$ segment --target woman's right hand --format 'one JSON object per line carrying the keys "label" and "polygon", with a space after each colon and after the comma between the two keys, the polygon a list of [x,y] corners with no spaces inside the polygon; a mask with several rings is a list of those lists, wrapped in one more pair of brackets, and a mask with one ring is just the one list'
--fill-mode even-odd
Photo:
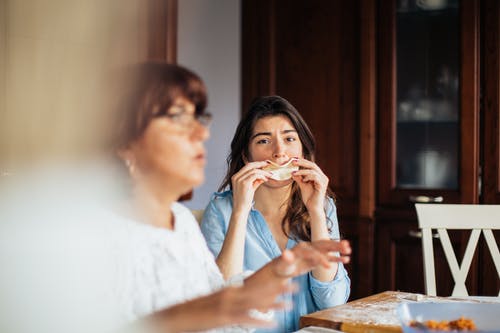
{"label": "woman's right hand", "polygon": [[246,212],[250,211],[255,192],[259,186],[268,180],[272,176],[271,172],[260,169],[268,165],[268,161],[258,161],[256,162],[249,162],[235,174],[233,175],[231,179],[233,194],[233,210],[247,213]]}
{"label": "woman's right hand", "polygon": [[290,305],[279,299],[278,295],[297,291],[296,286],[277,279],[261,285],[247,284],[238,287],[234,286],[224,288],[214,293],[172,306],[149,316],[139,323],[138,329],[142,329],[143,325],[149,328],[153,328],[153,332],[166,332],[170,333],[206,330],[231,325],[246,325],[267,328],[273,327],[277,324],[270,318],[268,320],[254,316],[251,310],[268,311],[288,308]]}
{"label": "woman's right hand", "polygon": [[258,162],[252,162],[248,163],[235,174],[231,178],[233,194],[233,208],[226,235],[220,252],[216,260],[217,264],[225,279],[227,279],[242,272],[243,268],[244,247],[247,221],[256,189],[263,183],[268,180],[273,173],[260,169],[268,164],[265,160]]}

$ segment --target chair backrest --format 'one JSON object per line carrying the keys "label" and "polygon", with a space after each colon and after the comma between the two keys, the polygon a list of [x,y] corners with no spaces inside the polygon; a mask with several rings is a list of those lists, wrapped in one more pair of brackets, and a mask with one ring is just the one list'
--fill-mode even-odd
{"label": "chair backrest", "polygon": [[[419,226],[422,231],[422,241],[424,265],[424,274],[426,294],[436,296],[436,288],[432,229],[436,229],[455,283],[452,296],[468,296],[465,283],[473,257],[481,232],[484,236],[500,280],[500,253],[492,230],[500,229],[500,205],[442,204],[415,204]],[[450,241],[447,229],[471,230],[471,232],[461,264],[459,265]]]}

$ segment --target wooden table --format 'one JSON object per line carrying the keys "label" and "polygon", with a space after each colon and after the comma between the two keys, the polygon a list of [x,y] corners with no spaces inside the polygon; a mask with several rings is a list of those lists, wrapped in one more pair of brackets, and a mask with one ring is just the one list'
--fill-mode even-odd
{"label": "wooden table", "polygon": [[[344,332],[361,333],[402,332],[396,311],[398,305],[403,302],[419,301],[442,302],[464,301],[464,298],[456,298],[440,297],[393,291],[388,291],[377,294],[328,309],[320,311],[300,317],[300,327],[312,326],[316,326],[336,329]],[[469,299],[469,301],[476,302],[480,302],[477,300]]]}

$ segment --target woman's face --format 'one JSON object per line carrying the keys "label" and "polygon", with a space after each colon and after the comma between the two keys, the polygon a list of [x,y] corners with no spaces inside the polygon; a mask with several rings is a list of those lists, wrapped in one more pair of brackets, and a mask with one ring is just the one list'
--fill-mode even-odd
{"label": "woman's face", "polygon": [[[256,123],[253,130],[248,149],[249,153],[248,159],[250,162],[255,161],[259,161],[270,160],[278,164],[284,164],[294,157],[303,158],[303,153],[302,144],[295,128],[289,119],[284,115],[278,115],[276,116],[269,116],[259,119]],[[282,183],[278,181],[271,180],[267,183]]]}
{"label": "woman's face", "polygon": [[131,144],[126,154],[131,154],[135,169],[132,173],[133,178],[140,181],[148,180],[159,186],[168,186],[171,191],[178,191],[179,196],[204,182],[204,167],[206,163],[206,155],[204,143],[209,138],[209,130],[195,119],[195,105],[185,98],[178,97],[168,111],[166,115],[174,115],[174,118],[163,116],[155,118],[150,122],[142,136]]}

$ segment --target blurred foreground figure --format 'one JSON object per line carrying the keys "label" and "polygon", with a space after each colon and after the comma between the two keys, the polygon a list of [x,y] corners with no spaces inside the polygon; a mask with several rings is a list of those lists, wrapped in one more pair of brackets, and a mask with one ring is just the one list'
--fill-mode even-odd
{"label": "blurred foreground figure", "polygon": [[112,293],[112,257],[108,243],[110,230],[103,213],[104,209],[115,197],[105,166],[88,162],[86,165],[76,165],[62,164],[19,170],[15,177],[23,179],[3,179],[0,188],[0,292],[0,332],[101,332],[114,330],[122,324],[116,300]]}
{"label": "blurred foreground figure", "polygon": [[[110,69],[109,64],[126,63],[134,59],[124,59],[132,54],[129,28],[134,26],[135,5],[141,0],[109,0],[104,3],[98,0],[0,0],[0,181],[0,332],[95,332],[109,330],[120,323],[116,305],[110,293],[111,277],[109,246],[102,211],[116,196],[109,166],[100,157],[111,114],[104,106],[105,97],[102,76]],[[119,34],[120,30],[128,32],[127,44]]]}

